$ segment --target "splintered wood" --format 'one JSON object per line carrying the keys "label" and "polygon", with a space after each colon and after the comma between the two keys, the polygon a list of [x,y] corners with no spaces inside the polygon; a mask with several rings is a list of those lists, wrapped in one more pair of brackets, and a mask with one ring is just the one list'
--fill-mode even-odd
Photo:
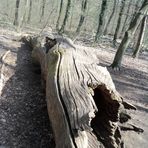
{"label": "splintered wood", "polygon": [[14,71],[12,67],[14,67],[16,64],[16,56],[13,55],[10,50],[9,50],[5,52],[2,56],[0,60],[1,60],[0,75],[0,95],[1,95],[3,88],[5,85],[5,84],[14,73]]}

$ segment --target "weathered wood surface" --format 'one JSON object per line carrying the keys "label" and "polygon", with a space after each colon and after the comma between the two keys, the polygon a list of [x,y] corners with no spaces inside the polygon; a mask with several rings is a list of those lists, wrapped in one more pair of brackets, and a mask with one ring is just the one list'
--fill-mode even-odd
{"label": "weathered wood surface", "polygon": [[42,79],[46,82],[46,94],[47,104],[49,116],[52,126],[54,133],[55,138],[56,148],[95,148],[100,147],[115,148],[123,146],[120,130],[119,124],[120,113],[124,108],[131,109],[135,109],[135,107],[123,101],[122,97],[116,90],[114,84],[110,75],[106,68],[98,65],[98,61],[90,55],[91,51],[85,51],[77,49],[69,48],[64,48],[64,45],[59,46],[55,45],[46,55],[46,50],[43,43],[38,42],[44,42],[44,40],[35,37],[26,39],[25,38],[25,42],[29,43],[33,49],[32,53],[33,61],[41,66],[42,75]]}
{"label": "weathered wood surface", "polygon": [[9,50],[7,50],[0,58],[0,96],[2,95],[2,91],[6,83],[14,73],[13,67],[16,65],[16,59],[12,52]]}

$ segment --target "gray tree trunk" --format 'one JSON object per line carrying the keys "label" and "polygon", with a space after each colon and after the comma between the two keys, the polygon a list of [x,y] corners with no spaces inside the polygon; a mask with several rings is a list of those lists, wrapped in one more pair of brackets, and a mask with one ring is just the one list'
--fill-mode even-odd
{"label": "gray tree trunk", "polygon": [[127,0],[122,0],[121,3],[121,7],[118,19],[116,28],[113,40],[113,44],[116,45],[116,41],[118,36],[120,27],[121,25],[121,21],[124,9],[125,5],[125,1]]}
{"label": "gray tree trunk", "polygon": [[44,16],[45,10],[45,8],[46,0],[43,0],[41,10],[40,23],[42,21]]}
{"label": "gray tree trunk", "polygon": [[113,10],[106,24],[106,26],[104,30],[104,34],[107,34],[109,26],[114,15],[116,8],[117,4],[117,0],[114,0],[113,6]]}
{"label": "gray tree trunk", "polygon": [[121,112],[121,108],[128,109],[135,109],[134,106],[124,101],[124,98],[119,94],[115,88],[114,84],[109,73],[106,68],[98,65],[98,59],[94,59],[93,52],[88,50],[82,49],[65,48],[58,46],[53,46],[46,54],[42,43],[43,39],[33,38],[28,38],[28,42],[31,46],[33,50],[32,53],[33,61],[41,66],[41,71],[42,79],[45,81],[47,106],[48,112],[55,138],[56,148],[116,148],[121,146],[121,132],[119,128],[119,122],[121,119],[119,115]]}
{"label": "gray tree trunk", "polygon": [[81,14],[78,26],[76,30],[76,33],[80,33],[80,30],[83,24],[85,18],[87,7],[87,1],[89,0],[84,0],[82,1],[81,10]]}
{"label": "gray tree trunk", "polygon": [[135,50],[132,56],[133,56],[133,58],[139,57],[138,56],[139,52],[141,48],[144,37],[144,35],[146,27],[147,16],[145,16],[142,20],[140,28],[140,32],[138,38]]}
{"label": "gray tree trunk", "polygon": [[31,18],[32,6],[32,0],[30,0],[29,11],[27,22],[28,23],[30,23]]}
{"label": "gray tree trunk", "polygon": [[23,26],[26,22],[26,16],[28,8],[28,0],[25,0],[25,4],[24,13],[22,17],[21,18],[20,23],[18,29],[23,27]]}
{"label": "gray tree trunk", "polygon": [[105,20],[105,12],[107,8],[107,0],[102,0],[101,11],[99,17],[99,19],[97,31],[95,37],[95,42],[97,42],[102,34],[103,34],[104,26],[103,27]]}
{"label": "gray tree trunk", "polygon": [[[142,4],[140,0],[138,0],[136,1],[134,6],[135,6],[133,10],[133,14],[132,15],[131,20],[134,19],[135,16],[137,11],[138,11],[139,7],[141,7]],[[133,38],[133,45],[133,49],[135,49],[135,46],[134,46],[137,42],[137,38],[139,33],[138,31],[136,32],[135,33],[135,34]],[[137,30],[141,30],[138,28],[137,28]],[[137,26],[139,27],[141,26]],[[129,24],[128,23],[128,25],[129,25]]]}
{"label": "gray tree trunk", "polygon": [[6,7],[7,12],[7,16],[9,16],[9,1],[7,0]]}
{"label": "gray tree trunk", "polygon": [[148,8],[148,0],[144,0],[144,1],[139,11],[131,22],[127,31],[126,31],[122,41],[116,53],[113,63],[111,65],[112,68],[120,68],[121,66],[121,64],[123,56],[124,53],[126,48],[128,47],[129,43],[133,36],[136,30],[144,16],[145,15],[147,14]]}
{"label": "gray tree trunk", "polygon": [[70,15],[71,4],[71,0],[68,0],[66,10],[65,15],[62,26],[61,27],[59,31],[59,33],[63,33],[65,31],[65,27],[67,22]]}
{"label": "gray tree trunk", "polygon": [[132,4],[132,0],[127,3],[129,3],[127,9],[126,15],[123,25],[121,33],[122,35],[125,31],[125,29],[127,25],[126,26],[129,16],[130,16],[130,12]]}
{"label": "gray tree trunk", "polygon": [[73,3],[71,7],[73,7],[71,9],[71,13],[69,26],[70,30],[72,27],[73,20],[74,12],[74,8],[76,7],[74,7],[76,4],[77,3],[76,0],[73,0]]}
{"label": "gray tree trunk", "polygon": [[61,17],[63,5],[63,0],[61,0],[60,5],[59,14],[56,25],[56,30],[59,30],[59,22]]}
{"label": "gray tree trunk", "polygon": [[[88,24],[88,19],[90,18],[86,17],[84,21],[84,31],[86,31],[88,27],[87,22]],[[90,9],[88,4],[87,9],[86,16],[89,16],[89,9]],[[93,32],[93,31],[92,30],[92,32]],[[93,37],[93,34],[92,35]]]}
{"label": "gray tree trunk", "polygon": [[14,23],[12,23],[16,26],[20,25],[19,24],[18,16],[19,14],[18,15],[19,11],[19,8],[20,0],[16,0],[15,15]]}
{"label": "gray tree trunk", "polygon": [[138,0],[135,2],[135,7],[133,11],[133,15],[135,16],[135,13],[138,11],[139,7],[140,5],[141,7],[141,2],[142,1]]}
{"label": "gray tree trunk", "polygon": [[[134,5],[135,7],[133,10],[132,14],[129,14],[127,11],[128,16],[125,17],[128,19],[125,20],[125,24],[122,29],[122,33],[124,33],[129,26],[129,24],[134,17],[135,17],[136,13],[138,10],[138,8],[141,2],[140,0],[137,0]],[[132,3],[130,6],[132,7]],[[129,7],[128,12],[130,9]],[[130,4],[132,1],[129,3]]]}

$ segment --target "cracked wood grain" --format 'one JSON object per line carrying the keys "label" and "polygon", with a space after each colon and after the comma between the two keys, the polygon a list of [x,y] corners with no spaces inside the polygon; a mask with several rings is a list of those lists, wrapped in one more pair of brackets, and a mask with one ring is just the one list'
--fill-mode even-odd
{"label": "cracked wood grain", "polygon": [[115,148],[119,147],[123,144],[122,139],[120,132],[120,128],[118,124],[119,120],[121,108],[124,108],[124,104],[127,109],[135,109],[133,105],[126,103],[123,98],[116,90],[115,86],[109,73],[106,68],[98,65],[98,61],[90,56],[90,55],[94,54],[89,51],[57,46],[52,47],[46,55],[44,48],[45,47],[37,46],[42,44],[34,41],[32,38],[30,41],[33,48],[32,54],[33,60],[41,66],[42,79],[47,82],[45,84],[46,90],[46,96],[48,112],[54,133],[55,138],[56,148],[93,148],[100,147]]}

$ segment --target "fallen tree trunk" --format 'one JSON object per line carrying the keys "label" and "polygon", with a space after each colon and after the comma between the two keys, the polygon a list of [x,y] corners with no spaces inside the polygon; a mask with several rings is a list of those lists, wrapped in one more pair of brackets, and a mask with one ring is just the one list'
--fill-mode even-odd
{"label": "fallen tree trunk", "polygon": [[64,46],[58,46],[56,45],[49,50],[47,54],[45,48],[41,46],[42,39],[38,40],[40,38],[29,38],[24,41],[30,44],[33,49],[32,53],[33,61],[41,66],[42,76],[43,81],[46,81],[46,95],[48,112],[54,133],[56,148],[95,148],[99,147],[114,148],[120,147],[123,143],[122,141],[120,128],[118,124],[120,120],[120,113],[124,108],[129,109],[135,109],[135,107],[128,103],[123,101],[122,97],[116,90],[113,82],[109,73],[106,68],[98,65],[95,59],[91,57],[89,51],[83,51],[78,49],[68,48]]}

